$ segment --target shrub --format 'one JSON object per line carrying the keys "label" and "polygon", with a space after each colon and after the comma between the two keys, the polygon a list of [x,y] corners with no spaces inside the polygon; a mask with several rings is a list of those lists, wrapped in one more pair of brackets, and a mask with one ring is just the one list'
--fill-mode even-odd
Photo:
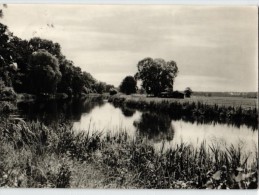
{"label": "shrub", "polygon": [[17,96],[18,95],[14,92],[13,88],[5,87],[7,88],[3,88],[0,92],[0,100],[15,100]]}
{"label": "shrub", "polygon": [[114,95],[118,93],[116,89],[112,88],[113,89],[110,89],[109,93],[111,94],[109,95]]}

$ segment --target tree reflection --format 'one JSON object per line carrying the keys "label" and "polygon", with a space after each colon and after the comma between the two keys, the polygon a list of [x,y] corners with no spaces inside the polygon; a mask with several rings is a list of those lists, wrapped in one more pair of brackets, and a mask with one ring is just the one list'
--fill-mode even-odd
{"label": "tree reflection", "polygon": [[38,120],[43,122],[46,124],[51,124],[52,122],[56,122],[60,120],[80,121],[82,113],[90,113],[94,107],[98,106],[102,106],[104,103],[102,99],[94,98],[96,99],[90,98],[88,98],[84,100],[76,99],[68,101],[60,101],[62,100],[57,101],[53,100],[49,101],[23,102],[18,103],[18,108],[20,111],[22,116],[27,119],[33,121],[34,121]]}
{"label": "tree reflection", "polygon": [[146,137],[150,140],[152,140],[155,142],[160,142],[163,140],[171,141],[174,137],[174,129],[172,125],[171,124],[171,120],[169,116],[160,114],[152,113],[150,113],[146,112],[148,113],[143,113],[139,121],[135,121],[134,124],[140,136]]}
{"label": "tree reflection", "polygon": [[127,117],[132,117],[136,111],[136,110],[128,108],[126,106],[123,106],[122,108],[121,106],[121,110],[124,116]]}

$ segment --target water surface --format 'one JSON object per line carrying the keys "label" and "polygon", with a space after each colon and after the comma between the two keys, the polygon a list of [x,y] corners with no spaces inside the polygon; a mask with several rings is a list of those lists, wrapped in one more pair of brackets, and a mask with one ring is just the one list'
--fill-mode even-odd
{"label": "water surface", "polygon": [[251,128],[244,125],[239,126],[224,124],[212,123],[188,122],[184,119],[174,120],[168,115],[162,113],[146,112],[124,108],[116,107],[109,102],[98,99],[88,99],[83,101],[81,100],[66,102],[58,102],[52,101],[48,102],[20,103],[18,106],[23,116],[28,119],[33,120],[39,120],[48,123],[54,122],[59,120],[64,121],[72,121],[74,131],[84,131],[108,133],[116,134],[121,131],[126,131],[130,137],[134,138],[140,136],[148,142],[154,145],[156,149],[160,149],[163,142],[166,149],[182,142],[187,144],[191,143],[194,147],[198,147],[203,141],[210,145],[215,144],[219,145],[221,147],[228,146],[232,144],[236,147],[241,144],[244,151],[256,153],[258,146],[258,130],[252,130]]}

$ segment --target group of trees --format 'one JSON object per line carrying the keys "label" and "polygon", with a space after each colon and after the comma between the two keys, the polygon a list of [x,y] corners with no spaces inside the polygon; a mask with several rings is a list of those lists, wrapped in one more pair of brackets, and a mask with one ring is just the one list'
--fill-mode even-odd
{"label": "group of trees", "polygon": [[[175,61],[167,61],[167,62],[163,59],[144,58],[143,60],[139,61],[137,65],[138,71],[134,76],[126,76],[123,80],[119,88],[122,93],[129,94],[136,93],[137,87],[137,80],[141,80],[142,82],[142,87],[148,95],[149,94],[153,94],[154,96],[158,96],[161,92],[168,91],[173,91],[173,87],[174,81],[179,72],[178,69],[177,65]],[[184,92],[186,96],[186,97],[190,97],[192,91],[190,88],[186,88]]]}
{"label": "group of trees", "polygon": [[73,62],[67,59],[61,52],[61,47],[60,45],[49,40],[38,38],[33,38],[28,41],[27,40],[23,40],[13,35],[4,24],[0,23],[0,79],[4,81],[4,85],[8,87],[13,87],[16,92],[23,93],[29,93],[37,95],[42,94],[46,94],[65,93],[70,96],[79,96],[93,92],[98,93],[102,93],[110,90],[113,86],[96,80],[90,73],[81,70],[81,68],[75,66]]}
{"label": "group of trees", "polygon": [[[9,87],[13,87],[16,92],[23,93],[28,93],[37,95],[44,94],[66,93],[69,96],[79,96],[93,92],[96,93],[110,92],[117,93],[114,90],[114,86],[98,81],[89,73],[81,70],[81,68],[75,66],[73,62],[69,60],[62,54],[60,45],[49,40],[43,39],[36,37],[29,40],[23,40],[13,35],[4,24],[0,23],[0,79],[4,81],[5,86]],[[142,89],[148,94],[152,94],[157,97],[162,91],[173,91],[174,80],[179,72],[176,62],[172,61],[167,61],[160,59],[145,58],[137,63],[138,72],[133,76],[126,76],[119,87],[119,89],[122,93],[129,94],[136,93],[137,89],[137,81],[141,79],[142,85]],[[191,89],[187,88],[185,92],[186,96],[189,97],[191,93]],[[4,16],[3,15],[2,9],[0,9],[0,17]]]}

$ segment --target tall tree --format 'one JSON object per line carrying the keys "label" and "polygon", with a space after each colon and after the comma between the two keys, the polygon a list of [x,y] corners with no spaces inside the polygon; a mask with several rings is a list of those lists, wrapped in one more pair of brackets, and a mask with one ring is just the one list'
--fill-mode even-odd
{"label": "tall tree", "polygon": [[[45,93],[66,93],[71,96],[79,96],[83,93],[95,91],[101,93],[111,88],[113,86],[109,86],[105,83],[97,82],[90,73],[81,70],[81,68],[75,66],[73,62],[69,60],[62,54],[60,45],[50,40],[35,37],[29,40],[23,40],[13,35],[4,24],[0,23],[0,77],[4,82],[5,86],[12,87],[19,93],[32,93],[36,94]],[[5,5],[0,6],[0,18],[3,18],[3,9],[8,7]]]}
{"label": "tall tree", "polygon": [[106,87],[106,83],[104,82],[96,82],[93,86],[94,91],[100,94],[103,94],[101,93],[105,92]]}
{"label": "tall tree", "polygon": [[178,68],[176,62],[172,61],[170,61],[166,62],[165,60],[161,59],[153,59],[148,57],[138,62],[137,69],[138,67],[138,72],[136,73],[135,78],[141,80],[142,82],[142,86],[146,91],[148,94],[152,94],[156,96],[163,91],[168,88],[173,89],[174,80],[178,73]]}
{"label": "tall tree", "polygon": [[62,59],[60,63],[60,71],[62,75],[61,81],[58,83],[57,90],[60,93],[65,93],[69,96],[71,97],[73,94],[72,82],[73,80],[73,68],[74,66],[72,61],[66,59]]}
{"label": "tall tree", "polygon": [[6,86],[11,87],[14,80],[14,76],[16,72],[14,57],[15,54],[13,46],[10,42],[13,36],[11,32],[8,30],[7,26],[1,23],[0,24],[0,76],[5,83]]}
{"label": "tall tree", "polygon": [[28,42],[31,52],[34,52],[40,50],[38,49],[43,49],[47,51],[58,59],[62,57],[61,51],[61,47],[59,43],[55,43],[50,40],[44,39],[42,39],[38,37],[33,37],[35,38],[30,39],[29,44]]}
{"label": "tall tree", "polygon": [[17,70],[13,83],[13,87],[16,92],[25,92],[25,93],[29,92],[29,85],[30,81],[29,74],[29,60],[31,53],[30,49],[29,48],[28,42],[27,40],[23,40],[15,36],[14,35],[10,41],[11,46],[12,44],[13,54],[13,58],[15,62],[17,65]]}
{"label": "tall tree", "polygon": [[31,56],[29,66],[30,64],[31,91],[32,90],[31,92],[38,95],[38,94],[45,93],[56,93],[57,87],[57,85],[61,78],[61,74],[59,70],[59,66],[57,58],[45,50],[37,50],[39,51],[33,53]]}
{"label": "tall tree", "polygon": [[126,76],[121,83],[119,89],[120,87],[120,92],[124,93],[128,95],[134,93],[136,93],[137,85],[137,83],[134,77],[130,76]]}

